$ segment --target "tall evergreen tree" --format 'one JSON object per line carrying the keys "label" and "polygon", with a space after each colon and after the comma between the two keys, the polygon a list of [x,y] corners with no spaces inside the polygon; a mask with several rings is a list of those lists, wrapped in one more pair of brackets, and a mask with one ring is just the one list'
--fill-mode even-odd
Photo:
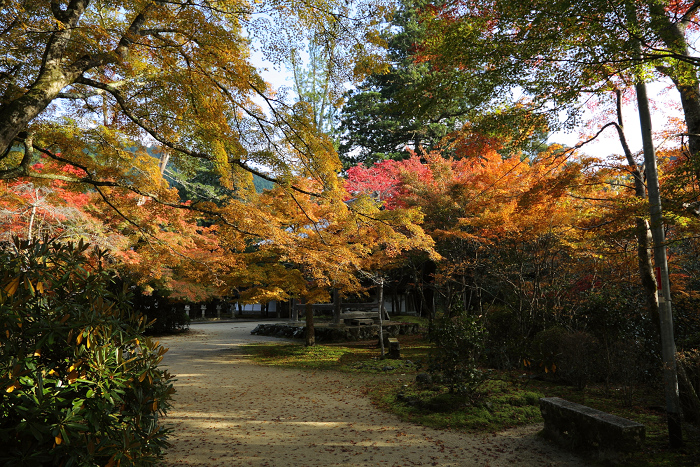
{"label": "tall evergreen tree", "polygon": [[[419,41],[424,28],[418,20],[418,14],[428,3],[424,0],[404,0],[392,20],[392,26],[386,36],[390,66],[388,72],[372,74],[355,90],[348,93],[348,100],[340,114],[341,142],[339,152],[346,166],[361,162],[370,163],[386,159],[401,159],[409,156],[404,150],[405,146],[432,148],[458,126],[463,116],[469,113],[470,107],[465,100],[454,94],[455,89],[450,85],[435,87],[430,84],[437,82],[448,83],[459,78],[457,74],[443,71],[434,72],[428,62],[416,62],[415,45]],[[437,99],[439,91],[444,93],[445,100]]]}
{"label": "tall evergreen tree", "polygon": [[[456,147],[465,148],[471,153],[475,147],[495,147],[526,143],[521,149],[538,147],[548,135],[547,119],[533,112],[532,107],[524,104],[510,81],[502,76],[502,70],[488,66],[489,49],[482,50],[483,58],[471,71],[458,66],[439,66],[424,49],[433,33],[427,27],[426,12],[439,11],[447,6],[446,2],[430,3],[424,0],[403,0],[386,35],[390,66],[388,72],[369,75],[356,91],[351,91],[340,116],[342,137],[339,152],[346,167],[359,162],[370,163],[386,159],[402,159],[409,156],[405,148],[430,150],[438,146],[445,150]],[[458,140],[460,145],[451,145]]]}

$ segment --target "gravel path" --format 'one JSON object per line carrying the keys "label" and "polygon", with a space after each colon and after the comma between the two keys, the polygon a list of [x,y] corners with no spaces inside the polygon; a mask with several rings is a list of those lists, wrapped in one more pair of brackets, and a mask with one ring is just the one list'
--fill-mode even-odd
{"label": "gravel path", "polygon": [[535,435],[542,426],[532,426],[488,436],[475,436],[453,431],[440,431],[406,423],[375,408],[363,394],[359,383],[340,373],[303,371],[259,366],[251,363],[240,349],[240,344],[280,339],[250,335],[256,323],[231,322],[193,325],[190,334],[165,338],[161,342],[171,350],[165,355],[164,364],[177,378],[174,405],[165,421],[175,429],[166,458],[165,466],[272,466],[276,467],[335,466],[583,466],[582,460],[543,441]]}

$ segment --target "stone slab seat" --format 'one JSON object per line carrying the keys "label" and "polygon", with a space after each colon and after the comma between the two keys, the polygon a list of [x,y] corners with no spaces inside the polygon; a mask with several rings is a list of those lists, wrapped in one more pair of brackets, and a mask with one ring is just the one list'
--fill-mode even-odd
{"label": "stone slab seat", "polygon": [[356,311],[347,311],[340,314],[341,319],[359,319],[378,318],[378,312],[374,311],[370,312]]}
{"label": "stone slab seat", "polygon": [[357,326],[360,325],[373,325],[375,320],[371,319],[346,319],[345,322],[346,324],[351,325]]}
{"label": "stone slab seat", "polygon": [[645,438],[645,425],[556,397],[540,398],[540,407],[544,422],[544,435],[571,449],[582,451],[592,451],[600,458],[607,458],[616,457],[620,453],[629,453],[641,449]]}
{"label": "stone slab seat", "polygon": [[374,324],[376,318],[378,320],[378,312],[365,312],[352,310],[341,313],[340,317],[346,325],[369,325]]}

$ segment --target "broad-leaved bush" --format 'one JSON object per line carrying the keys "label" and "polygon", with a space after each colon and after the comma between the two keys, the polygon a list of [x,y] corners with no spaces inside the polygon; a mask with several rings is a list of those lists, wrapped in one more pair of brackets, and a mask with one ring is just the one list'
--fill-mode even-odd
{"label": "broad-leaved bush", "polygon": [[145,466],[155,464],[162,456],[168,432],[161,421],[174,391],[171,376],[158,368],[166,349],[144,335],[146,320],[132,311],[126,290],[119,290],[110,272],[102,266],[109,260],[104,253],[81,242],[64,244],[46,238],[35,242],[14,240],[0,248],[0,436],[0,466]]}

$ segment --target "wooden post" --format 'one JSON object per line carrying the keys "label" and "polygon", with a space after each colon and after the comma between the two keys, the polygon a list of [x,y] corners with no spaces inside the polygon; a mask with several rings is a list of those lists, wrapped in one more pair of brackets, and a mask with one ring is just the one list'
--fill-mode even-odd
{"label": "wooden post", "polygon": [[315,346],[315,333],[313,315],[313,308],[312,304],[308,301],[306,301],[305,306],[305,318],[306,322],[305,343],[306,346]]}

